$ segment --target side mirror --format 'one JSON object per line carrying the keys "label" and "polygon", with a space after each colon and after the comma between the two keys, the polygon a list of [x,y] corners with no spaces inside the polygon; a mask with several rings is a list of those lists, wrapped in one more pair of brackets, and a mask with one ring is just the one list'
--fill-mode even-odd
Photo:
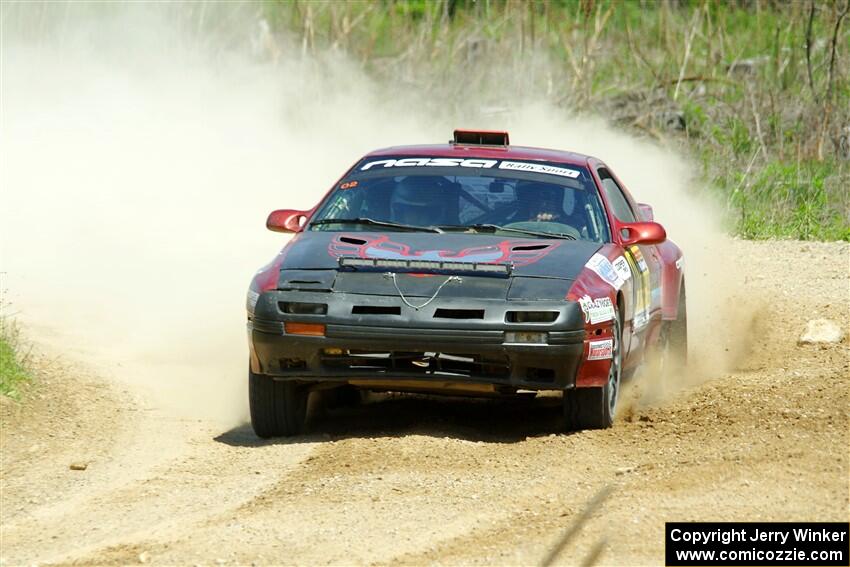
{"label": "side mirror", "polygon": [[651,245],[661,243],[666,240],[666,232],[662,225],[655,222],[637,222],[633,223],[624,223],[619,226],[622,245],[627,246],[637,244]]}
{"label": "side mirror", "polygon": [[276,210],[270,213],[267,219],[266,226],[271,231],[287,233],[300,232],[302,220],[306,218],[309,212],[299,210],[283,209],[281,210]]}
{"label": "side mirror", "polygon": [[654,221],[654,215],[652,206],[648,204],[643,203],[639,203],[638,206],[639,211],[644,221]]}

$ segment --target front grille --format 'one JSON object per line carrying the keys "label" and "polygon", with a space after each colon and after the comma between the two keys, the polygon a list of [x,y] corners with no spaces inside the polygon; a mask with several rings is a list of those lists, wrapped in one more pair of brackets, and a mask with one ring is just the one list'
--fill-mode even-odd
{"label": "front grille", "polygon": [[355,374],[377,375],[388,374],[498,378],[508,377],[510,373],[510,365],[507,357],[499,355],[490,356],[427,352],[385,351],[352,350],[339,355],[330,355],[323,353],[320,358],[321,364],[330,369],[350,371]]}

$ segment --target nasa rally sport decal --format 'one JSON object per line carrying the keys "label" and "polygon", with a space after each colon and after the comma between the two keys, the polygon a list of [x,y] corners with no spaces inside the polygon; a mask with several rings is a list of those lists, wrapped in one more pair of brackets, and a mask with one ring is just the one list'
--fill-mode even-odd
{"label": "nasa rally sport decal", "polygon": [[389,159],[371,161],[360,167],[360,171],[366,171],[373,168],[406,167],[460,167],[489,169],[494,167],[498,169],[555,175],[574,179],[580,177],[580,172],[572,169],[552,166],[540,163],[471,158],[445,158],[411,157],[413,158]]}

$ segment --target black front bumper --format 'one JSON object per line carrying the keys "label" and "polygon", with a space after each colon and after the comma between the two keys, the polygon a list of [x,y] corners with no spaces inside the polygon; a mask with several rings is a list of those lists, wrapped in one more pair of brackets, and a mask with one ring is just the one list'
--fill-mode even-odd
{"label": "black front bumper", "polygon": [[[281,379],[315,382],[343,382],[366,379],[486,383],[513,389],[563,389],[572,387],[584,352],[585,331],[583,315],[577,303],[565,301],[513,301],[465,298],[438,299],[418,310],[405,305],[399,297],[340,293],[273,291],[263,293],[248,324],[252,370]],[[289,322],[325,324],[325,336],[310,336],[285,333],[285,323]],[[327,313],[320,315],[288,314],[283,306],[288,302],[327,304]],[[543,323],[513,323],[508,313],[518,311],[550,312],[555,320]],[[506,342],[506,332],[546,332],[546,344],[523,344]],[[359,306],[368,306],[368,310],[381,313],[358,313]]]}

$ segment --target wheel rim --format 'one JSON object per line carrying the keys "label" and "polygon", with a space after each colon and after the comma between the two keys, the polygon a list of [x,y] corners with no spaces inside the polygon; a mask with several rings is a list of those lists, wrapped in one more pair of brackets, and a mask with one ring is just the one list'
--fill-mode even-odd
{"label": "wheel rim", "polygon": [[612,342],[612,359],[608,382],[608,403],[609,415],[613,417],[618,399],[621,369],[620,336],[620,325],[619,318],[615,318],[614,330]]}

